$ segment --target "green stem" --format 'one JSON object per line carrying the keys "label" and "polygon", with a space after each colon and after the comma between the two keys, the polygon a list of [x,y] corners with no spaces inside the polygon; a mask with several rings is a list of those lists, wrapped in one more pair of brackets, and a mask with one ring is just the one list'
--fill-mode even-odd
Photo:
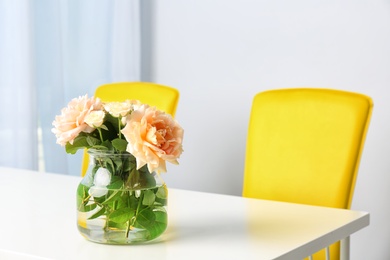
{"label": "green stem", "polygon": [[135,223],[137,219],[137,217],[139,213],[140,208],[142,204],[143,196],[143,191],[141,191],[141,192],[138,203],[137,208],[135,214],[128,222],[127,228],[126,231],[126,238],[128,238],[128,235],[131,227],[134,226]]}
{"label": "green stem", "polygon": [[92,195],[88,195],[85,199],[84,198],[80,204],[79,209],[80,211],[80,209],[84,203],[88,201],[91,196]]}
{"label": "green stem", "polygon": [[130,230],[131,224],[130,225],[131,220],[130,220],[126,223],[128,223],[126,229],[126,236],[125,234],[126,240],[128,238]]}
{"label": "green stem", "polygon": [[99,133],[100,139],[102,143],[104,142],[101,130],[102,129],[98,128],[97,129]]}
{"label": "green stem", "polygon": [[143,198],[144,193],[142,192],[144,191],[140,190],[141,193],[139,199],[135,215],[135,221],[138,215],[139,211],[139,210],[141,206]]}
{"label": "green stem", "polygon": [[105,224],[104,229],[106,232],[109,230],[109,214],[106,214],[106,220]]}
{"label": "green stem", "polygon": [[121,120],[122,116],[120,115],[118,118],[118,136],[120,140],[121,138]]}
{"label": "green stem", "polygon": [[130,237],[129,236],[129,233],[132,226],[134,226],[135,222],[137,221],[137,217],[142,204],[142,201],[144,193],[141,190],[141,195],[140,193],[139,198],[137,208],[133,217],[127,221],[126,234],[126,238]]}

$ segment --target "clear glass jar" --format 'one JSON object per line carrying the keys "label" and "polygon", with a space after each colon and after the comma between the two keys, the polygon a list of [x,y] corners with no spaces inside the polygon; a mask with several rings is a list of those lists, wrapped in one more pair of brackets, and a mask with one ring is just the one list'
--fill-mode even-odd
{"label": "clear glass jar", "polygon": [[86,174],[79,185],[77,191],[77,225],[80,232],[84,237],[93,242],[109,244],[127,244],[145,242],[152,240],[160,236],[165,230],[167,226],[167,187],[159,175],[155,173],[150,173],[146,166],[137,170],[134,156],[128,153],[115,153],[98,150],[89,150],[90,160],[90,164]]}

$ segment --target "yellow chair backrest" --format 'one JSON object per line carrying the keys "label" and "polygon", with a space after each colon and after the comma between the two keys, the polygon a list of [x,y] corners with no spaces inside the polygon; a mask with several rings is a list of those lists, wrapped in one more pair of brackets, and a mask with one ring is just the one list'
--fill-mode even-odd
{"label": "yellow chair backrest", "polygon": [[[249,124],[246,148],[243,195],[247,197],[340,208],[350,208],[360,159],[372,111],[373,104],[371,98],[361,94],[337,90],[325,89],[299,88],[297,89],[284,89],[261,92],[254,97]],[[338,245],[331,248],[332,259],[338,259]]]}
{"label": "yellow chair backrest", "polygon": [[[99,86],[96,90],[94,96],[100,98],[104,102],[123,101],[127,99],[138,100],[151,106],[154,106],[163,111],[174,116],[175,114],[179,99],[179,91],[174,88],[153,83],[143,82],[122,82],[118,83],[112,83]],[[81,174],[83,177],[87,170],[89,162],[89,157],[86,151],[84,151]]]}

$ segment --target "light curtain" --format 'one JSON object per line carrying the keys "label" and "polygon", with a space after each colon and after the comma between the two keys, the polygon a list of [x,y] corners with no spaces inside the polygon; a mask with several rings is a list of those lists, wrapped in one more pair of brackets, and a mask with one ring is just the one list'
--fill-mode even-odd
{"label": "light curtain", "polygon": [[0,134],[1,146],[0,166],[5,166],[29,169],[40,169],[50,172],[79,175],[82,155],[80,150],[76,155],[67,155],[64,148],[56,144],[55,136],[51,132],[52,122],[61,109],[73,98],[87,94],[91,96],[97,86],[110,82],[140,80],[140,33],[139,0],[41,0],[37,1],[25,0],[0,0],[0,108],[1,123]]}
{"label": "light curtain", "polygon": [[15,167],[36,169],[38,167],[37,140],[36,130],[37,128],[37,113],[35,95],[35,89],[33,80],[34,68],[32,65],[32,60],[33,50],[32,45],[26,44],[32,42],[31,25],[31,14],[29,8],[28,1],[8,1],[0,0],[0,123],[0,166],[11,166]]}

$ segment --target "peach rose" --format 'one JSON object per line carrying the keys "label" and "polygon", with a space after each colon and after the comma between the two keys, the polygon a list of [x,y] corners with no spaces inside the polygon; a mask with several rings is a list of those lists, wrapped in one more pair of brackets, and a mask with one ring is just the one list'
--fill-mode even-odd
{"label": "peach rose", "polygon": [[101,103],[99,99],[94,97],[90,98],[86,95],[75,98],[70,101],[67,107],[63,108],[61,111],[61,115],[57,115],[53,123],[54,129],[53,127],[52,131],[56,136],[58,145],[64,146],[68,143],[73,144],[74,139],[78,136],[80,132],[90,133],[95,130],[94,128],[85,123],[85,117],[93,111],[101,109]]}
{"label": "peach rose", "polygon": [[154,171],[158,173],[162,172],[166,172],[166,161],[176,164],[178,164],[177,160],[183,151],[182,146],[183,133],[184,131],[181,127],[170,115],[158,110],[154,107],[150,107],[146,105],[142,105],[136,110],[127,116],[127,124],[121,131],[128,142],[127,151],[135,156],[137,163],[137,170],[146,164],[150,172]]}

